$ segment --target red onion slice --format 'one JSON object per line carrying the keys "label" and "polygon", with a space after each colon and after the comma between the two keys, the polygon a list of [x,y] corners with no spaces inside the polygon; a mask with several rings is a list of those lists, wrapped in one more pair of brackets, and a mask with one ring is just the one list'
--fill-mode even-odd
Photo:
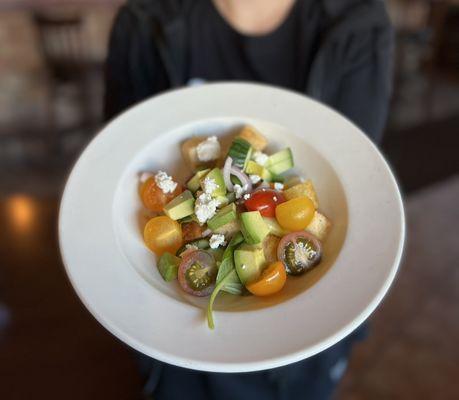
{"label": "red onion slice", "polygon": [[211,229],[207,229],[202,233],[202,237],[206,237],[211,235],[212,234],[212,230]]}
{"label": "red onion slice", "polygon": [[232,166],[230,172],[230,173],[238,178],[241,182],[243,188],[246,184],[248,189],[244,192],[248,193],[252,191],[252,183],[250,179],[242,170],[235,166]]}
{"label": "red onion slice", "polygon": [[231,173],[232,161],[233,161],[231,157],[227,157],[227,158],[224,165],[223,172],[224,181],[228,191],[233,191],[234,187],[231,181],[230,177]]}

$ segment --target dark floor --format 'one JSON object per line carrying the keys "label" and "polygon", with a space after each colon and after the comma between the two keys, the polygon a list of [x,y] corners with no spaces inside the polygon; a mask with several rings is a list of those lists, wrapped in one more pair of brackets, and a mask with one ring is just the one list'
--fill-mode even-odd
{"label": "dark floor", "polygon": [[459,217],[459,173],[456,176],[416,192],[406,198],[407,240],[403,262],[394,284],[386,298],[371,318],[371,333],[366,341],[355,347],[348,370],[335,399],[341,400],[394,399],[454,400],[459,398],[459,349],[457,345],[459,334],[459,232],[456,225]]}
{"label": "dark floor", "polygon": [[133,359],[127,348],[103,329],[89,314],[76,297],[66,277],[60,258],[57,242],[57,211],[58,199],[54,197],[43,198],[21,194],[0,199],[0,258],[2,266],[0,278],[2,298],[11,311],[11,320],[5,336],[0,343],[0,399],[17,400],[38,398],[55,399],[139,399],[140,385]]}

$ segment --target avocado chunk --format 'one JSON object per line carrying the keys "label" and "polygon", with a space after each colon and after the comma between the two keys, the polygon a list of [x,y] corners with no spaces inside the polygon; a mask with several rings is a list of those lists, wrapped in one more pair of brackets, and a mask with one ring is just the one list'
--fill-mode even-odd
{"label": "avocado chunk", "polygon": [[231,203],[223,208],[213,217],[207,221],[207,225],[209,229],[214,230],[219,228],[236,219],[237,218],[236,207],[234,203]]}
{"label": "avocado chunk", "polygon": [[266,181],[270,181],[272,177],[270,172],[265,168],[259,164],[253,161],[249,161],[245,170],[246,173],[250,175],[257,175],[261,177],[261,179],[265,180]]}
{"label": "avocado chunk", "polygon": [[270,232],[270,234],[274,235],[278,237],[282,237],[288,233],[288,231],[284,230],[278,223],[276,219],[274,218],[263,217],[263,219],[266,224],[269,228]]}
{"label": "avocado chunk", "polygon": [[292,153],[290,148],[286,148],[272,155],[268,158],[267,167],[270,173],[274,175],[278,175],[290,169],[294,166],[293,157]]}
{"label": "avocado chunk", "polygon": [[255,279],[259,276],[265,264],[265,258],[263,248],[260,246],[256,246],[244,244],[234,251],[234,259],[236,271],[242,284],[246,284]]}
{"label": "avocado chunk", "polygon": [[195,200],[192,193],[188,190],[182,193],[164,206],[164,211],[167,216],[174,220],[178,220],[193,214],[194,212],[194,204]]}
{"label": "avocado chunk", "polygon": [[200,182],[203,177],[209,173],[210,169],[203,169],[203,170],[196,172],[196,174],[190,179],[186,185],[189,190],[194,193],[200,188]]}
{"label": "avocado chunk", "polygon": [[172,253],[165,252],[160,258],[158,262],[158,269],[162,277],[165,281],[169,282],[177,278],[178,269],[181,259],[171,254]]}
{"label": "avocado chunk", "polygon": [[238,233],[241,229],[240,224],[238,219],[236,219],[214,230],[213,233],[218,234],[223,234],[227,240],[231,238]]}
{"label": "avocado chunk", "polygon": [[201,178],[200,185],[203,191],[205,192],[206,190],[205,185],[206,179],[210,179],[218,186],[212,191],[211,196],[215,198],[218,197],[227,195],[226,194],[226,187],[222,171],[218,168],[213,168],[208,174],[204,176],[206,177]]}
{"label": "avocado chunk", "polygon": [[241,224],[241,229],[244,236],[245,240],[248,244],[257,244],[262,242],[265,237],[270,233],[270,229],[265,222],[259,211],[253,211],[251,212],[245,212],[240,214]]}

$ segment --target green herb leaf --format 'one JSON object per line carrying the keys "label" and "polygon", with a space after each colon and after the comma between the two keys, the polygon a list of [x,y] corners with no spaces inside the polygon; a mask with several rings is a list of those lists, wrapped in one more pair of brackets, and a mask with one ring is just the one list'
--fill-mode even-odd
{"label": "green herb leaf", "polygon": [[244,240],[243,236],[239,231],[232,239],[225,250],[222,261],[220,265],[216,279],[216,285],[212,293],[208,304],[207,313],[208,325],[210,329],[214,329],[214,325],[212,308],[216,297],[221,290],[225,291],[232,294],[241,295],[243,287],[236,272],[233,257],[235,248]]}
{"label": "green herb leaf", "polygon": [[210,329],[214,329],[213,311],[212,310],[215,299],[222,288],[233,279],[235,274],[237,278],[237,274],[235,270],[236,269],[233,269],[216,285],[211,295],[208,305],[207,311],[207,315],[208,325]]}

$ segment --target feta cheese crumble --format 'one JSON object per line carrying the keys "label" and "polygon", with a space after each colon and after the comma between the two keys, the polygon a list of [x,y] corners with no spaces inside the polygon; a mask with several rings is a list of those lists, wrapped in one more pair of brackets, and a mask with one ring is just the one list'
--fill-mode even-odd
{"label": "feta cheese crumble", "polygon": [[226,245],[225,236],[222,234],[214,234],[210,237],[209,242],[210,248],[215,249],[216,249],[220,246],[224,246]]}
{"label": "feta cheese crumble", "polygon": [[284,188],[284,184],[279,182],[275,182],[274,185],[274,189],[277,190],[283,190]]}
{"label": "feta cheese crumble", "polygon": [[203,188],[205,193],[211,195],[214,191],[215,190],[219,188],[219,186],[216,182],[215,179],[208,177],[206,177],[203,182]]}
{"label": "feta cheese crumble", "polygon": [[236,199],[240,199],[247,190],[248,189],[248,185],[246,183],[244,186],[238,185],[240,184],[235,184],[233,187],[233,188],[235,195]]}
{"label": "feta cheese crumble", "polygon": [[250,194],[244,194],[243,197],[244,200],[248,200],[251,196]]}
{"label": "feta cheese crumble", "polygon": [[197,149],[197,154],[199,161],[206,162],[215,160],[219,158],[221,150],[220,144],[216,136],[211,136],[202,142],[198,144]]}
{"label": "feta cheese crumble", "polygon": [[168,175],[163,171],[159,171],[155,176],[155,181],[157,185],[162,191],[164,193],[173,193],[177,186],[177,183],[173,181],[172,177]]}
{"label": "feta cheese crumble", "polygon": [[140,182],[142,183],[146,182],[149,178],[153,177],[153,174],[150,172],[142,172],[139,177]]}
{"label": "feta cheese crumble", "polygon": [[249,177],[251,181],[254,184],[258,184],[256,183],[260,182],[261,178],[259,175],[253,174],[254,175],[249,175]]}
{"label": "feta cheese crumble", "polygon": [[199,249],[196,245],[192,244],[186,244],[185,248],[188,250],[197,250]]}
{"label": "feta cheese crumble", "polygon": [[198,197],[195,203],[195,213],[198,220],[200,224],[204,224],[206,221],[214,216],[216,212],[218,204],[219,204],[217,200],[213,199],[210,195],[206,193],[201,193]]}
{"label": "feta cheese crumble", "polygon": [[255,162],[260,165],[263,166],[267,163],[269,156],[266,154],[260,151],[255,151],[252,157]]}

